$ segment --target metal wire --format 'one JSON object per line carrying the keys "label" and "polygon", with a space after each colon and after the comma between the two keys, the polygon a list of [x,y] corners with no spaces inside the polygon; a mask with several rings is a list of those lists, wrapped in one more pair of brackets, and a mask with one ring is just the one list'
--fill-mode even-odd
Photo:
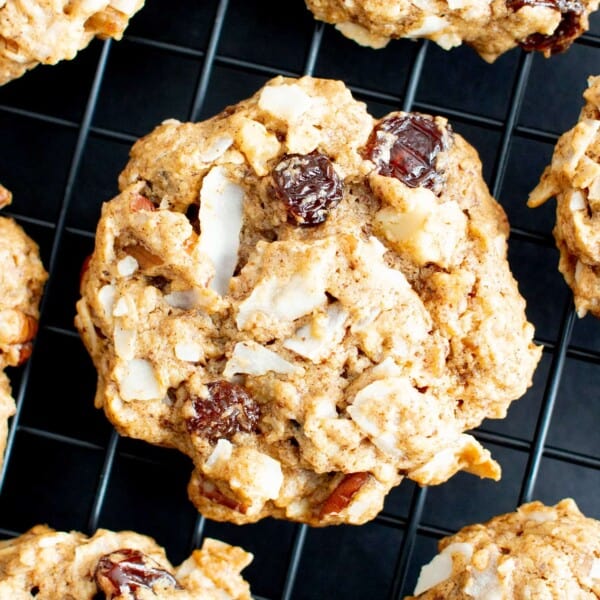
{"label": "metal wire", "polygon": [[[417,101],[417,93],[426,60],[429,43],[421,41],[414,56],[411,72],[402,97],[356,85],[350,89],[366,100],[380,101],[409,110],[413,109],[433,113],[442,113],[451,119],[501,133],[501,142],[492,178],[494,196],[499,197],[504,181],[511,145],[515,136],[552,144],[557,134],[518,124],[518,119],[532,64],[532,56],[522,53],[511,92],[511,99],[506,117],[502,119]],[[600,459],[547,445],[547,436],[566,358],[571,357],[600,366],[600,352],[568,346],[576,318],[571,304],[564,312],[558,341],[543,341],[546,352],[552,353],[552,362],[546,381],[546,390],[538,419],[538,425],[532,442],[512,436],[482,430],[476,434],[479,439],[507,448],[527,453],[528,463],[524,473],[519,501],[527,501],[533,497],[542,458],[547,457],[599,470]],[[50,276],[47,291],[55,284],[59,256],[66,232],[83,238],[92,236],[93,232],[66,226],[66,217],[90,134],[108,140],[130,143],[137,137],[129,133],[92,126],[93,117],[101,94],[104,75],[111,48],[111,42],[105,42],[101,51],[81,123],[0,103],[0,112],[79,131],[73,154],[60,210],[55,222],[40,221],[18,214],[23,220],[36,221],[54,230],[49,267]],[[215,66],[225,66],[242,72],[269,76],[280,75],[298,76],[302,74],[218,53],[219,47],[227,22],[228,0],[220,0],[216,5],[210,38],[206,49],[201,49],[134,36],[127,36],[129,43],[202,61],[188,117],[193,121],[199,117],[209,89]],[[117,433],[113,431],[104,449],[85,441],[20,424],[22,408],[37,356],[36,351],[23,370],[17,397],[17,412],[12,420],[5,458],[4,469],[0,476],[0,492],[12,460],[15,435],[20,431],[72,447],[81,446],[105,453],[89,512],[88,528],[91,533],[98,525],[107,496],[119,445]],[[381,525],[396,529],[401,539],[388,595],[393,600],[409,592],[406,588],[415,542],[418,535],[438,538],[452,531],[422,521],[427,498],[427,489],[415,487],[407,519],[386,513],[379,515],[376,521]],[[297,526],[290,546],[286,572],[279,598],[289,600],[293,598],[310,529],[305,526]],[[308,46],[303,70],[303,74],[314,74],[317,68],[326,26],[316,23]],[[544,248],[554,246],[551,238],[538,232],[514,228],[512,236]],[[206,525],[204,518],[199,516],[190,535],[190,545],[195,548],[201,543]],[[74,336],[75,332],[45,325],[46,304],[43,300],[41,308],[41,326],[57,335]],[[600,48],[598,36],[587,34],[576,43],[593,48]],[[18,533],[7,527],[0,529],[0,535],[12,536]],[[260,600],[274,600],[260,596]]]}

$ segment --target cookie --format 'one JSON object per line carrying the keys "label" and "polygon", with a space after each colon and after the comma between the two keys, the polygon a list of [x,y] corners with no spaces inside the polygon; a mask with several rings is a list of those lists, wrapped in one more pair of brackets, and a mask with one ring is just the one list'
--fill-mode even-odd
{"label": "cookie", "polygon": [[393,38],[428,38],[447,50],[465,43],[474,48],[485,61],[492,62],[501,54],[517,46],[529,51],[534,50],[541,51],[546,57],[567,49],[573,41],[589,28],[588,16],[598,8],[598,0],[577,0],[566,2],[559,0],[433,0],[425,2],[406,0],[306,0],[307,6],[317,19],[333,24],[344,35],[362,45],[377,48],[383,47]]}
{"label": "cookie", "polygon": [[421,484],[439,484],[461,469],[498,480],[501,469],[486,450],[466,431],[487,418],[503,418],[511,401],[525,393],[540,354],[506,258],[507,220],[487,190],[476,151],[441,118],[397,112],[376,121],[341,82],[306,77],[299,80],[276,78],[247,100],[200,124],[168,121],[134,145],[128,165],[120,177],[120,195],[103,205],[94,251],[82,280],[76,324],[98,370],[97,402],[121,434],[180,449],[192,459],[195,469],[187,491],[200,512],[213,519],[245,523],[271,516],[318,525],[366,522],[378,513],[389,490],[405,476]]}
{"label": "cookie", "polygon": [[19,77],[39,64],[55,64],[62,60],[74,58],[77,52],[87,46],[94,37],[121,39],[130,18],[144,5],[144,0],[96,0],[92,2],[84,0],[22,0],[18,2],[7,0],[0,0],[0,85]]}
{"label": "cookie", "polygon": [[0,597],[16,599],[35,596],[38,600],[62,600],[69,598],[80,600],[91,600],[100,597],[110,600],[148,600],[159,598],[166,600],[251,600],[249,586],[240,575],[240,571],[252,561],[252,555],[237,547],[209,538],[205,539],[201,550],[196,550],[179,567],[173,567],[167,558],[164,550],[152,538],[130,531],[114,532],[100,528],[91,538],[79,532],[58,532],[44,525],[38,525],[19,537],[0,542]]}
{"label": "cookie", "polygon": [[600,318],[600,77],[589,77],[588,88],[583,94],[586,103],[574,128],[563,134],[557,142],[550,165],[544,170],[539,183],[529,196],[528,207],[538,207],[552,197],[557,197],[556,221],[553,233],[560,254],[559,269],[572,291],[578,316],[583,317],[589,312]]}
{"label": "cookie", "polygon": [[[29,357],[32,347],[32,340],[37,332],[39,313],[38,308],[47,274],[41,262],[37,245],[13,219],[0,217],[0,299],[0,467],[5,447],[7,430],[7,420],[14,412],[15,406],[8,379],[3,370],[8,366],[19,366]],[[10,192],[0,185],[0,208],[10,204],[12,198]]]}
{"label": "cookie", "polygon": [[422,600],[480,598],[597,599],[600,595],[600,521],[584,517],[572,499],[565,499],[552,508],[537,502],[525,503],[515,512],[495,517],[486,523],[468,526],[439,542],[440,553],[427,565],[423,567],[412,598]]}

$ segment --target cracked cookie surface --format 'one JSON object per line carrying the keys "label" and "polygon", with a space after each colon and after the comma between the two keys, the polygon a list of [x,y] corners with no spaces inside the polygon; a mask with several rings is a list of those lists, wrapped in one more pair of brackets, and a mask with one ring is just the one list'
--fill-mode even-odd
{"label": "cracked cookie surface", "polygon": [[[14,413],[15,407],[8,378],[4,372],[5,367],[20,365],[30,356],[32,345],[32,341],[37,332],[39,313],[39,304],[47,275],[39,257],[39,250],[37,245],[12,218],[0,217],[0,300],[0,467],[5,448],[7,432],[7,419]],[[0,208],[10,204],[13,196],[0,184]]]}
{"label": "cracked cookie surface", "polygon": [[586,103],[574,128],[563,134],[557,142],[550,165],[544,170],[539,183],[529,196],[528,206],[538,207],[552,197],[556,198],[556,221],[553,233],[560,254],[559,269],[572,291],[578,315],[582,317],[589,312],[600,318],[600,77],[590,77],[584,96]]}
{"label": "cracked cookie surface", "polygon": [[19,77],[29,70],[40,64],[55,64],[62,60],[74,58],[77,52],[87,46],[94,37],[120,39],[131,17],[143,6],[145,0],[37,0],[0,0],[0,85]]}
{"label": "cracked cookie surface", "polygon": [[121,194],[104,205],[93,252],[82,281],[76,324],[98,370],[97,402],[120,433],[181,450],[195,462],[188,492],[197,509],[210,518],[244,524],[270,515],[317,525],[364,522],[376,516],[388,491],[405,476],[422,484],[441,483],[460,469],[497,480],[500,467],[473,437],[465,433],[487,417],[503,418],[510,402],[525,393],[540,355],[506,259],[507,222],[503,211],[488,193],[476,152],[440,118],[396,112],[376,121],[340,82],[307,78],[297,80],[276,78],[249,99],[200,124],[167,121],[133,146],[130,162],[120,177]]}
{"label": "cracked cookie surface", "polygon": [[440,553],[422,569],[413,597],[422,600],[448,599],[455,600],[467,598],[478,599],[574,598],[581,600],[598,598],[600,594],[600,521],[583,516],[572,499],[564,499],[552,508],[537,502],[525,503],[515,512],[495,517],[486,523],[468,526],[439,542]]}
{"label": "cracked cookie surface", "polygon": [[519,45],[526,50],[539,50],[547,56],[567,49],[573,41],[589,28],[588,15],[599,7],[596,0],[398,0],[306,0],[307,6],[319,20],[332,24],[344,35],[362,45],[380,48],[384,46],[393,38],[428,38],[446,50],[465,43],[471,46],[488,62],[492,62],[501,54]]}
{"label": "cracked cookie surface", "polygon": [[201,549],[195,551],[179,567],[173,567],[167,558],[164,550],[152,538],[130,531],[114,532],[100,528],[91,538],[79,532],[60,532],[43,525],[37,525],[21,536],[0,542],[0,597],[15,599],[36,597],[40,600],[62,600],[69,598],[80,600],[92,600],[101,596],[109,600],[151,600],[157,598],[168,600],[251,600],[249,587],[239,572],[251,562],[253,556],[240,548],[206,537]]}

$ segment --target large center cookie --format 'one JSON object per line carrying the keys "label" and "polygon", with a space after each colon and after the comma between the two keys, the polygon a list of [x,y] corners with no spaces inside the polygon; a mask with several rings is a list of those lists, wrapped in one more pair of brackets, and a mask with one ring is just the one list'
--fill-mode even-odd
{"label": "large center cookie", "polygon": [[167,121],[133,147],[130,162],[120,177],[121,194],[104,205],[94,251],[83,279],[76,323],[99,372],[96,401],[122,434],[180,449],[192,458],[195,467],[189,487],[191,501],[209,518],[244,523],[270,515],[319,525],[339,522],[361,523],[376,516],[388,491],[405,476],[425,485],[443,482],[460,469],[497,480],[501,469],[473,437],[464,433],[487,417],[503,418],[511,401],[524,393],[540,355],[506,259],[507,223],[503,211],[488,193],[476,152],[440,118],[395,112],[377,122],[340,82],[307,78],[296,80],[276,78],[249,99],[200,124]]}

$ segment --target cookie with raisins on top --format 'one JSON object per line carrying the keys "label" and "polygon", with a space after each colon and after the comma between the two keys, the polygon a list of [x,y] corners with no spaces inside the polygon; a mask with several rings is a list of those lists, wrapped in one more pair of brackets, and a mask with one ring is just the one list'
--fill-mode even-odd
{"label": "cookie with raisins on top", "polygon": [[[25,362],[31,353],[33,339],[37,333],[40,301],[47,274],[40,259],[38,246],[13,219],[0,216],[0,293],[0,468],[2,464],[8,428],[7,420],[14,413],[15,407],[8,378],[4,372],[4,368],[18,366]],[[12,200],[12,194],[0,184],[0,208],[7,206]]]}
{"label": "cookie with raisins on top", "polygon": [[533,598],[593,600],[600,597],[600,521],[585,517],[572,499],[567,498],[552,506],[546,506],[538,501],[523,504],[514,512],[494,517],[486,523],[467,526],[454,535],[442,539],[439,543],[440,553],[428,564],[422,568],[414,593],[408,600],[460,600],[468,598]]}
{"label": "cookie with raisins on top", "polygon": [[576,125],[561,136],[556,145],[551,162],[545,169],[537,186],[530,194],[528,203],[529,207],[538,207],[552,197],[556,197],[556,220],[553,232],[560,255],[558,267],[572,291],[578,316],[583,318],[588,312],[600,318],[600,76],[589,77],[587,90],[583,94],[586,101]]}
{"label": "cookie with raisins on top", "polygon": [[237,547],[209,538],[205,539],[201,549],[197,550],[179,566],[175,568],[169,562],[164,551],[152,538],[130,531],[114,532],[100,528],[91,538],[79,532],[60,532],[43,525],[37,525],[21,536],[0,542],[0,598],[27,598],[35,596],[44,600],[63,600],[67,598],[90,600],[101,597],[110,600],[149,600],[157,598],[165,600],[251,600],[249,587],[239,572],[252,561],[252,555]]}
{"label": "cookie with raisins on top", "polygon": [[529,51],[536,50],[542,52],[546,57],[566,50],[572,42],[589,28],[588,16],[598,8],[598,0],[434,0],[425,3],[414,0],[354,0],[350,2],[343,0],[306,0],[307,6],[317,19],[334,25],[344,35],[362,45],[377,48],[384,47],[391,39],[404,38],[414,39],[423,38],[430,39],[447,50],[465,43],[471,46],[488,62],[492,62],[505,52],[517,46]]}
{"label": "cookie with raisins on top", "polygon": [[187,491],[197,508],[209,518],[244,523],[271,516],[318,525],[365,522],[377,515],[389,490],[406,477],[425,485],[443,482],[460,469],[485,477],[499,479],[500,467],[467,431],[487,417],[503,418],[510,402],[525,393],[540,355],[506,259],[507,221],[485,186],[476,152],[440,118],[398,112],[376,121],[341,82],[306,77],[299,80],[276,78],[247,100],[202,123],[166,122],[133,146],[130,162],[120,177],[121,194],[105,204],[97,230],[95,249],[83,278],[76,324],[99,372],[96,401],[122,434],[180,449],[194,461],[194,471]]}

